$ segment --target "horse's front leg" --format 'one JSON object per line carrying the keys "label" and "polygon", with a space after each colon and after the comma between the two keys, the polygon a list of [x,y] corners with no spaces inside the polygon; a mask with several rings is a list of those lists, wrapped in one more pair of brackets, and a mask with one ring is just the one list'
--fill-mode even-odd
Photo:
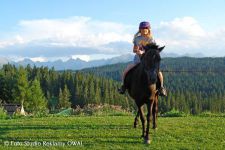
{"label": "horse's front leg", "polygon": [[153,84],[149,86],[149,89],[151,94],[149,100],[147,102],[147,111],[148,109],[147,118],[147,127],[146,131],[145,142],[146,144],[150,144],[150,139],[149,135],[150,123],[151,117],[152,115],[153,105],[155,101],[155,96],[156,86],[157,85]]}
{"label": "horse's front leg", "polygon": [[143,104],[142,106],[138,106],[138,110],[140,115],[140,117],[142,124],[142,136],[140,137],[145,137],[145,133],[146,129],[145,131],[146,127],[145,125],[146,119],[144,115],[143,108]]}
{"label": "horse's front leg", "polygon": [[139,120],[140,113],[138,109],[136,116],[134,120],[134,128],[136,128],[138,124]]}
{"label": "horse's front leg", "polygon": [[156,96],[153,106],[153,129],[157,129],[157,122],[158,108],[158,96]]}
{"label": "horse's front leg", "polygon": [[145,139],[144,140],[146,141],[143,141],[147,144],[150,144],[149,130],[150,128],[150,122],[152,114],[152,110],[154,101],[154,99],[150,99],[147,104],[147,111],[148,109],[147,117],[147,125]]}

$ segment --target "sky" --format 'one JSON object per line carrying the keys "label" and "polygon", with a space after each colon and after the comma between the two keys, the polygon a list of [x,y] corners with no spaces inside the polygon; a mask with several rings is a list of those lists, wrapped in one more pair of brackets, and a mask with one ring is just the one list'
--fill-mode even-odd
{"label": "sky", "polygon": [[140,1],[136,0],[37,0],[1,0],[0,11],[0,57],[16,60],[21,60],[25,58],[29,58],[35,61],[48,61],[60,59],[64,60],[72,58],[80,58],[87,61],[97,59],[108,58],[128,53],[132,53],[132,45],[133,35],[137,32],[140,21],[149,21],[151,25],[154,38],[159,45],[165,45],[164,53],[173,53],[181,55],[190,54],[201,55],[209,57],[221,57],[225,56],[225,0],[145,0]]}

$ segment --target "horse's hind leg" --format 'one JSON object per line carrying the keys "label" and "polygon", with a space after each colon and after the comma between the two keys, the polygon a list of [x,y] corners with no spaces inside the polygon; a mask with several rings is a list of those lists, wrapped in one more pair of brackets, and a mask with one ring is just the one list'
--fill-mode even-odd
{"label": "horse's hind leg", "polygon": [[152,111],[153,115],[153,129],[157,129],[157,120],[158,108],[158,104],[157,97],[156,99],[153,106],[153,113]]}
{"label": "horse's hind leg", "polygon": [[136,116],[134,120],[134,128],[136,128],[138,124],[139,120],[140,113],[138,109]]}
{"label": "horse's hind leg", "polygon": [[140,137],[145,137],[146,127],[145,125],[146,119],[144,115],[143,109],[143,105],[141,106],[140,107],[139,105],[138,110],[140,114],[140,118],[142,123],[142,136]]}

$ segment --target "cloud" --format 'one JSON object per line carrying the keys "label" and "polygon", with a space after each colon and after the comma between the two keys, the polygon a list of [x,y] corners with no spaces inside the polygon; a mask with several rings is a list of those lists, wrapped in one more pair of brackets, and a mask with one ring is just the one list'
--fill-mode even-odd
{"label": "cloud", "polygon": [[173,52],[181,54],[190,53],[202,53],[206,56],[225,56],[225,30],[221,29],[217,29],[214,31],[207,31],[201,26],[197,20],[191,17],[184,17],[182,18],[175,18],[174,20],[167,22],[161,22],[157,28],[155,28],[155,34],[157,38],[155,39],[160,42],[158,43],[165,44],[167,47],[167,51],[169,52]]}
{"label": "cloud", "polygon": [[[6,35],[0,35],[0,55],[5,56],[21,58],[25,57],[28,58],[32,58],[38,61],[44,61],[55,58],[78,58],[78,57],[84,60],[92,59],[91,55],[106,56],[112,56],[132,52],[132,44],[133,34],[137,31],[137,26],[127,24],[103,21],[91,19],[93,18],[77,16],[63,19],[49,19],[27,20],[21,20],[16,27],[16,31],[10,32]],[[225,44],[225,29],[215,29],[215,31],[206,31],[194,17],[185,17],[181,18],[176,18],[170,21],[163,21],[153,28],[153,33],[155,38],[158,43],[167,45],[164,52],[171,52],[181,54],[190,53],[202,53],[206,56],[224,56],[225,54],[224,50]]]}
{"label": "cloud", "polygon": [[21,36],[17,35],[13,36],[11,37],[13,38],[6,40],[0,40],[0,49],[3,48],[11,46],[18,44],[23,44],[24,42],[23,38]]}
{"label": "cloud", "polygon": [[[52,19],[30,20],[24,20],[19,22],[19,31],[17,31],[16,35],[12,35],[13,39],[5,39],[1,40],[0,45],[0,49],[7,48],[20,48],[20,47],[29,49],[29,47],[40,47],[40,49],[48,47],[49,49],[57,47],[62,47],[66,48],[68,47],[76,49],[78,48],[91,48],[96,50],[100,50],[108,47],[103,46],[113,42],[131,42],[132,38],[132,34],[129,33],[132,31],[133,26],[118,23],[97,21],[87,17],[72,17],[65,19]],[[42,55],[46,55],[44,50]],[[114,54],[116,51],[114,48]],[[76,51],[73,52],[76,53]]]}

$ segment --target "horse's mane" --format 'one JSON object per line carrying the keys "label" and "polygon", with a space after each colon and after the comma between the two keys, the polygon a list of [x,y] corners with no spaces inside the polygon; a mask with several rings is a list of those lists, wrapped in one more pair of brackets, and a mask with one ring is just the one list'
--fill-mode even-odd
{"label": "horse's mane", "polygon": [[159,47],[159,45],[158,45],[154,42],[149,44],[148,43],[145,47],[144,45],[144,48],[146,51],[152,49],[158,49]]}

